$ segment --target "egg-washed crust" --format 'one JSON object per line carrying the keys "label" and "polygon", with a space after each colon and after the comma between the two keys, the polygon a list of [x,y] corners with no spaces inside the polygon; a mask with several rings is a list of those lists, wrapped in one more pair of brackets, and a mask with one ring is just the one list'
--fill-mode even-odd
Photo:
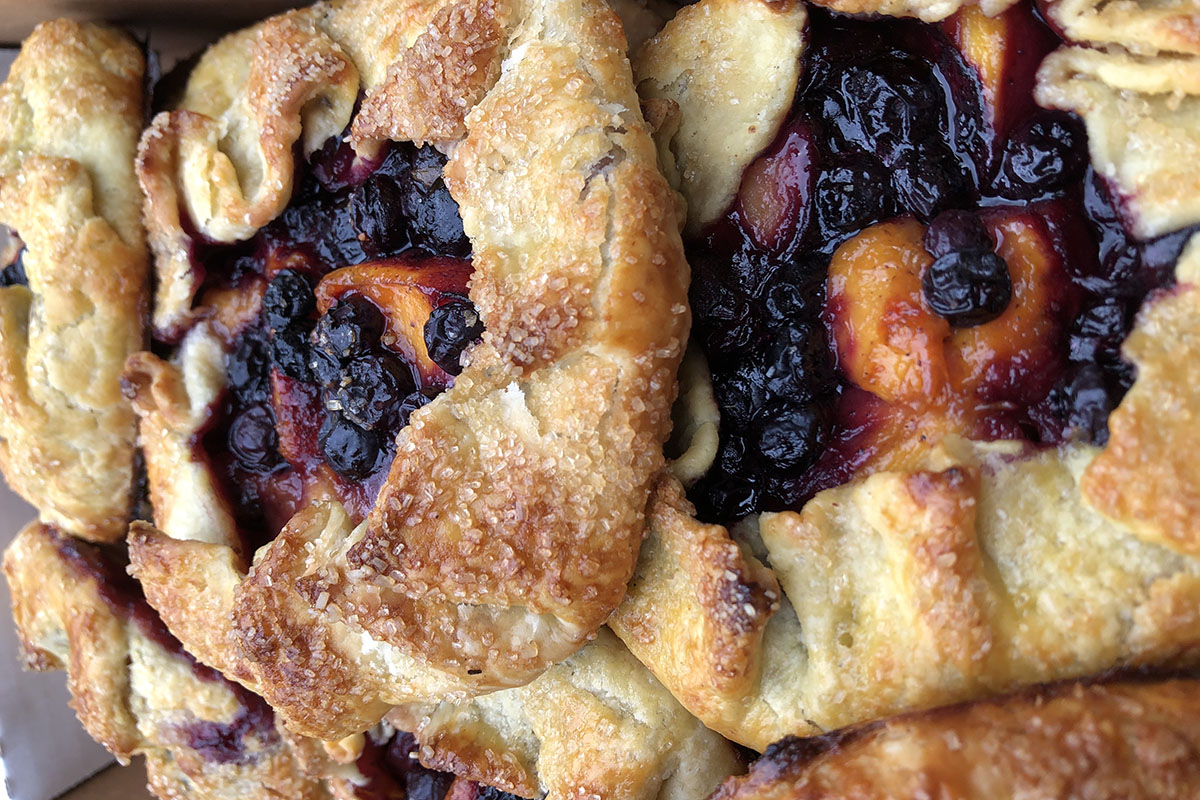
{"label": "egg-washed crust", "polygon": [[1098,800],[1183,800],[1200,794],[1200,681],[1190,677],[1159,680],[1138,679],[1086,684],[1073,682],[1033,688],[1018,694],[886,720],[815,739],[790,738],[771,747],[746,775],[727,781],[711,800],[828,800],[851,797],[861,800],[907,797],[936,797],[945,800],[982,800],[1000,797],[1074,797]]}
{"label": "egg-washed crust", "polygon": [[[655,132],[669,164],[667,172],[688,203],[687,230],[695,234],[725,213],[734,199],[744,170],[763,148],[771,143],[790,108],[796,90],[807,15],[803,4],[794,0],[707,0],[681,9],[667,25],[638,51],[633,64],[639,94],[645,103],[674,103],[679,113],[679,125],[670,131]],[[712,64],[721,64],[719,72],[707,67]]]}
{"label": "egg-washed crust", "polygon": [[1123,345],[1123,354],[1137,366],[1137,382],[1109,419],[1110,442],[1087,469],[1082,482],[1083,495],[1096,509],[1136,531],[1144,540],[1159,543],[1193,557],[1200,557],[1200,395],[1200,237],[1194,236],[1181,256],[1176,272],[1177,286],[1153,296],[1141,311],[1136,327]]}
{"label": "egg-washed crust", "polygon": [[[191,459],[189,438],[207,416],[217,364],[210,347],[192,346],[210,310],[190,308],[197,278],[177,209],[207,238],[225,241],[245,236],[282,209],[290,196],[293,142],[308,152],[346,127],[361,80],[364,110],[350,128],[361,150],[372,136],[431,137],[451,154],[444,175],[472,242],[474,273],[469,293],[488,329],[453,388],[416,413],[397,441],[397,455],[374,511],[354,530],[339,508],[301,514],[258,558],[221,617],[187,622],[171,606],[171,587],[203,584],[208,565],[198,559],[140,576],[151,601],[192,652],[257,687],[298,731],[334,739],[367,727],[391,705],[518,686],[574,652],[619,604],[636,558],[651,477],[664,466],[662,451],[687,324],[686,271],[675,216],[675,197],[656,169],[656,152],[639,113],[618,20],[599,0],[538,0],[534,2],[359,0],[290,12],[217,43],[197,65],[181,109],[160,115],[142,143],[138,164],[160,281],[159,332],[187,340],[171,365],[146,353],[131,361],[126,379],[140,416],[158,528],[132,540],[134,568],[150,563],[154,537],[208,541],[219,570],[245,568],[236,538],[219,500],[199,502],[213,529],[182,510],[213,482]],[[444,57],[415,84],[406,77],[441,46]],[[153,559],[173,550],[162,542]]]}
{"label": "egg-washed crust", "polygon": [[1098,0],[1046,0],[1038,6],[1050,21],[1068,40],[1103,45],[1116,45],[1136,53],[1150,55],[1162,52],[1200,55],[1200,11],[1192,2],[1156,2],[1152,0],[1117,0],[1113,2]]}
{"label": "egg-washed crust", "polygon": [[26,246],[23,259],[29,285],[0,288],[0,467],[11,486],[38,509],[41,519],[77,536],[105,542],[122,537],[130,515],[134,462],[135,418],[120,393],[119,376],[126,356],[142,347],[146,303],[147,257],[140,217],[140,195],[132,167],[142,120],[143,59],[137,46],[123,34],[97,26],[61,20],[42,24],[28,37],[0,90],[0,223],[17,232]]}
{"label": "egg-washed crust", "polygon": [[[1200,564],[1194,559],[1196,395],[1190,379],[1196,310],[1195,244],[1178,266],[1179,287],[1152,299],[1130,337],[1127,354],[1141,365],[1135,387],[1112,417],[1113,437],[1106,451],[1071,444],[1059,450],[1027,451],[1017,444],[974,444],[955,439],[932,443],[922,460],[818,494],[800,513],[767,514],[729,529],[697,522],[676,481],[663,479],[650,500],[650,531],[627,597],[608,623],[642,662],[707,726],[758,750],[787,734],[812,734],[883,716],[982,696],[1033,683],[1082,676],[1129,663],[1194,664],[1200,656]],[[1162,130],[1157,143],[1190,140],[1195,63],[1181,56],[1148,58],[1063,47],[1042,68],[1039,99],[1047,104],[1062,63],[1091,63],[1103,80],[1124,82],[1100,95],[1131,106],[1122,124]],[[1171,189],[1167,171],[1187,171],[1174,182],[1189,187],[1198,174],[1187,146],[1154,148],[1091,127],[1093,159],[1126,195],[1140,235],[1158,235],[1200,221],[1193,196],[1153,205]],[[686,61],[706,30],[700,24],[692,37],[673,40],[671,60]],[[671,150],[680,164],[692,156],[689,140],[674,137]],[[688,106],[664,128],[686,128]],[[695,20],[705,21],[704,2],[690,8]]]}
{"label": "egg-washed crust", "polygon": [[388,716],[396,727],[416,733],[421,762],[525,797],[555,800],[584,797],[600,800],[691,800],[706,796],[727,776],[741,771],[743,765],[733,746],[690,715],[611,633],[603,629],[594,641],[526,686],[478,697],[466,704],[443,702],[433,706],[396,707]]}
{"label": "egg-washed crust", "polygon": [[[1086,675],[1130,663],[1194,664],[1200,656],[1200,564],[1165,547],[1144,541],[1085,506],[1078,479],[1096,451],[1080,446],[1028,455],[1012,444],[981,445],[949,439],[931,453],[925,468],[910,472],[883,472],[819,494],[800,512],[762,515],[757,540],[743,528],[739,543],[722,528],[696,523],[668,489],[652,502],[651,533],[628,597],[609,623],[635,654],[709,727],[758,750],[787,734],[812,734],[887,715],[959,701],[1028,684]],[[723,547],[734,558],[719,576],[701,554]],[[776,580],[784,597],[773,617],[768,603]],[[683,659],[682,652],[707,654]]]}
{"label": "egg-washed crust", "polygon": [[[300,665],[288,670],[298,695],[313,693],[301,727],[322,729],[326,718],[336,719],[340,730],[364,729],[385,712],[392,726],[416,734],[422,764],[529,797],[545,796],[554,800],[583,796],[620,800],[647,798],[690,800],[707,795],[722,778],[739,770],[739,758],[731,745],[692,716],[612,634],[602,629],[596,639],[525,686],[487,694],[465,702],[417,702],[400,705],[364,702],[360,697],[437,696],[438,685],[391,687],[387,683],[399,664],[405,672],[420,673],[384,645],[369,643],[343,626],[334,626],[322,640],[289,638],[289,631],[280,631],[275,648],[320,647],[334,668],[330,675],[310,676]],[[173,540],[140,523],[129,534],[134,571],[152,593],[151,602],[164,608],[167,621],[201,642],[197,656],[255,688],[257,664],[239,657],[239,651],[228,642],[229,629],[204,631],[205,621],[230,614],[239,576],[229,548],[204,542]],[[350,524],[336,505],[326,505],[312,512],[321,517],[318,524],[300,522],[295,530],[285,529],[279,539],[300,554],[308,548],[296,535],[323,525],[343,533]],[[324,776],[346,780],[329,760],[316,758],[308,769]],[[171,580],[168,573],[181,571],[198,578],[189,564],[202,563],[204,583]],[[372,683],[339,680],[350,660]],[[328,750],[361,748],[362,736],[354,733]],[[272,601],[287,602],[292,586],[284,584]],[[352,763],[356,752],[332,760]]]}
{"label": "egg-washed crust", "polygon": [[198,675],[191,660],[172,650],[131,616],[138,600],[113,594],[120,590],[104,583],[103,571],[92,567],[100,557],[92,545],[75,541],[47,525],[33,523],[23,530],[5,552],[4,567],[12,595],[14,615],[26,665],[36,669],[67,669],[73,707],[87,731],[123,762],[133,755],[145,755],[150,789],[160,798],[222,799],[290,797],[315,800],[329,796],[325,783],[303,775],[289,745],[268,717],[259,720],[232,686],[215,673]]}
{"label": "egg-washed crust", "polygon": [[1091,160],[1097,171],[1108,180],[1120,202],[1125,224],[1136,237],[1146,239],[1162,235],[1200,221],[1200,128],[1200,57],[1181,55],[1137,56],[1116,48],[1104,51],[1087,47],[1063,47],[1046,58],[1039,69],[1034,97],[1041,106],[1078,113],[1086,123]]}

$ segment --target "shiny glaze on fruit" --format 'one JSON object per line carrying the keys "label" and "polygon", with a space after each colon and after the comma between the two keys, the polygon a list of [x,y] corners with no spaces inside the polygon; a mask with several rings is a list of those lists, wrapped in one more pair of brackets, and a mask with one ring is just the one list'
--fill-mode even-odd
{"label": "shiny glaze on fruit", "polygon": [[341,501],[354,520],[363,519],[373,504],[394,456],[394,439],[411,414],[453,383],[461,352],[482,334],[482,324],[447,326],[444,320],[474,311],[466,295],[471,271],[469,248],[455,204],[440,177],[445,158],[433,148],[393,143],[374,162],[362,162],[340,139],[333,139],[304,166],[289,207],[248,241],[226,245],[195,239],[192,258],[204,278],[198,303],[211,309],[213,327],[227,344],[227,391],[198,443],[199,455],[212,465],[250,551],[271,539],[301,506],[326,496]]}
{"label": "shiny glaze on fruit", "polygon": [[927,443],[952,432],[980,439],[1019,439],[1049,446],[1069,439],[1105,442],[1107,416],[1133,380],[1118,350],[1146,293],[1169,283],[1173,265],[1189,231],[1142,244],[1128,238],[1104,182],[1088,167],[1085,130],[1077,117],[1036,108],[1031,95],[1036,66],[1060,42],[1027,3],[992,19],[969,7],[939,26],[898,19],[855,19],[812,8],[801,82],[791,114],[771,147],[746,170],[736,203],[725,217],[688,244],[696,338],[708,357],[721,414],[721,445],[714,467],[689,493],[704,520],[727,522],[757,511],[798,508],[812,495],[867,471],[911,466]]}

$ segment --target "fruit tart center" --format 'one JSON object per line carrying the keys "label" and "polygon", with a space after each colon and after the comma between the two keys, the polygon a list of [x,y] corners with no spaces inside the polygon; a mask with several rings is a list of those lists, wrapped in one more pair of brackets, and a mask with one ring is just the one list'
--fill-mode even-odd
{"label": "fruit tart center", "polygon": [[717,461],[690,493],[703,518],[724,523],[758,511],[798,508],[813,494],[869,469],[906,468],[927,444],[951,433],[978,439],[1018,439],[1051,446],[1072,438],[1104,443],[1107,418],[1135,377],[1119,349],[1146,294],[1167,284],[1189,230],[1141,243],[1128,236],[1107,185],[1089,166],[1084,125],[1070,114],[1040,110],[1031,99],[1037,65],[1060,41],[1027,3],[992,19],[969,7],[939,26],[901,19],[855,19],[813,8],[800,85],[789,117],[774,143],[747,170],[730,213],[688,244],[696,338],[707,355],[721,412],[721,444]]}
{"label": "fruit tart center", "polygon": [[300,506],[323,496],[339,499],[356,520],[365,516],[379,491],[395,453],[395,438],[414,412],[454,383],[464,350],[480,338],[484,326],[466,294],[472,269],[458,208],[441,178],[445,158],[433,148],[393,143],[376,163],[363,163],[340,139],[333,139],[303,167],[289,208],[249,240],[233,245],[198,243],[194,256],[205,276],[199,303],[214,308],[214,326],[227,340],[227,393],[200,446],[220,477],[244,535],[256,546],[273,537]]}

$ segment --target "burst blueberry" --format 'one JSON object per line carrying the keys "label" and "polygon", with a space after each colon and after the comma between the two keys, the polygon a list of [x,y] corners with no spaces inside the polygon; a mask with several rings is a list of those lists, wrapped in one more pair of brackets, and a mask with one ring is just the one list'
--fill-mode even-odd
{"label": "burst blueberry", "polygon": [[473,304],[464,299],[443,303],[433,309],[424,327],[424,340],[429,357],[443,370],[450,375],[457,375],[462,371],[461,356],[465,349],[479,339],[484,331],[484,325]]}

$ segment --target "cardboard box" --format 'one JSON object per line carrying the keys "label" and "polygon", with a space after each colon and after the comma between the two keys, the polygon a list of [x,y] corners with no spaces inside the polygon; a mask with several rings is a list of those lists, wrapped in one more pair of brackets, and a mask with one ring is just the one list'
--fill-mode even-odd
{"label": "cardboard box", "polygon": [[[0,800],[46,800],[61,795],[68,800],[140,800],[148,797],[144,767],[139,759],[127,768],[116,766],[110,754],[88,737],[68,705],[65,672],[28,673],[21,670],[6,583],[0,591],[0,728]],[[80,0],[0,0],[0,45],[17,45],[39,22],[61,16],[111,22],[127,28],[160,54],[164,68],[210,43],[222,34],[281,10],[305,3],[283,0]],[[35,515],[35,511],[0,482],[0,549]],[[0,47],[0,75],[6,75],[17,49]]]}

